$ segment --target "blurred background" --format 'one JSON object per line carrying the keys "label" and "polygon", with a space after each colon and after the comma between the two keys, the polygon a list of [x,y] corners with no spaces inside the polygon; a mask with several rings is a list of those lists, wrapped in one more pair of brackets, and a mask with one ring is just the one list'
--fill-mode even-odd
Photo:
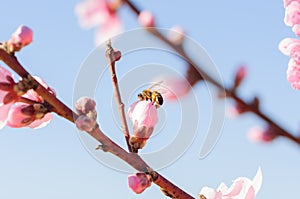
{"label": "blurred background", "polygon": [[[286,71],[289,58],[279,52],[278,44],[284,37],[295,37],[290,27],[285,27],[283,1],[232,1],[220,2],[198,1],[162,1],[154,0],[145,2],[133,1],[141,8],[153,11],[158,27],[169,28],[175,25],[181,25],[190,37],[207,51],[220,73],[225,85],[231,85],[235,71],[241,65],[247,66],[248,74],[239,92],[244,99],[250,99],[254,96],[260,96],[262,110],[281,125],[292,132],[299,133],[299,104],[300,92],[292,89],[286,79]],[[27,128],[19,129],[3,128],[0,133],[0,198],[46,198],[70,198],[74,199],[87,198],[164,198],[158,188],[154,184],[141,195],[134,194],[127,186],[127,173],[107,167],[91,155],[83,144],[81,135],[73,125],[64,119],[55,116],[52,122],[45,128],[34,130]],[[159,172],[195,197],[203,186],[217,188],[221,182],[231,185],[232,180],[242,175],[252,179],[260,166],[263,173],[263,185],[256,198],[295,198],[299,193],[300,174],[298,170],[300,162],[300,153],[299,146],[281,137],[268,144],[259,144],[250,142],[246,135],[249,129],[256,126],[264,126],[263,122],[251,114],[246,114],[234,119],[226,117],[221,136],[211,153],[204,159],[199,159],[199,151],[205,137],[211,111],[211,96],[205,84],[198,84],[194,89],[199,111],[199,129],[191,144],[182,155],[172,162],[159,170]],[[74,84],[83,62],[94,48],[94,30],[84,30],[79,27],[74,8],[79,1],[47,1],[39,2],[31,0],[23,1],[2,1],[0,22],[1,26],[0,40],[7,40],[20,24],[28,25],[34,32],[34,42],[17,54],[18,59],[32,74],[42,77],[49,85],[55,89],[59,99],[73,108],[73,98]],[[111,105],[112,89],[108,74],[101,81],[96,91],[100,124],[108,136],[125,147],[122,133],[116,125],[115,116],[107,111]],[[173,66],[182,72],[183,63],[169,56],[164,61],[153,51],[150,57],[145,53],[139,56],[138,60],[144,59],[144,63],[135,60],[133,55],[123,62],[124,68],[120,69],[120,77],[126,77],[126,73],[136,66],[152,62]],[[123,6],[119,13],[124,25],[124,31],[132,30],[139,27],[136,17],[127,6]],[[168,141],[165,132],[171,133],[173,130],[160,132],[144,151],[155,151],[156,146],[163,147]],[[178,106],[173,104],[165,107],[166,128],[169,120],[175,121],[176,114],[168,114],[167,110]],[[126,101],[126,106],[134,102],[134,92]],[[102,95],[109,99],[107,104]],[[232,105],[229,99],[227,109]],[[182,100],[187,100],[189,96]]]}

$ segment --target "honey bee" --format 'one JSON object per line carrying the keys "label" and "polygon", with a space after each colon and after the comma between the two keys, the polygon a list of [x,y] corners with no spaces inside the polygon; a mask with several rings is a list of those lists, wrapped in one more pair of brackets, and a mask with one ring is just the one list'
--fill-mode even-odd
{"label": "honey bee", "polygon": [[148,101],[149,100],[154,103],[154,106],[155,104],[156,108],[159,108],[163,103],[163,98],[161,94],[161,93],[156,90],[153,90],[153,88],[157,86],[160,83],[157,83],[155,84],[149,88],[145,90],[144,90],[139,94],[138,95],[138,100],[142,101],[144,100]]}

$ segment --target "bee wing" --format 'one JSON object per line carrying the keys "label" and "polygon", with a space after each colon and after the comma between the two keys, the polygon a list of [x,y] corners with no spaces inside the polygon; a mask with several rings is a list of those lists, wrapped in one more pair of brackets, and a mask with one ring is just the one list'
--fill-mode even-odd
{"label": "bee wing", "polygon": [[159,82],[154,83],[149,89],[153,91],[157,91],[162,94],[167,93],[168,91],[164,84],[163,85],[163,81],[159,81]]}

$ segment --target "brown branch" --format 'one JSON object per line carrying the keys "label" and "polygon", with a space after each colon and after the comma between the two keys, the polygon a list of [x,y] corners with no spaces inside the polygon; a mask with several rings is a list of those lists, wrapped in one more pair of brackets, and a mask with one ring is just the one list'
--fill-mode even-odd
{"label": "brown branch", "polygon": [[[33,78],[34,83],[39,85],[35,90],[38,94],[42,96],[44,100],[53,106],[56,111],[57,109],[57,114],[63,117],[72,122],[74,122],[77,117],[77,115],[70,109],[59,100],[51,93],[46,89],[38,82],[34,79]],[[19,62],[16,57],[7,53],[4,49],[0,48],[0,60],[1,60],[5,63],[21,77],[23,78],[27,78],[30,74],[23,67]]]}
{"label": "brown branch", "polygon": [[[120,58],[121,57],[116,57],[116,53],[118,53],[112,48],[110,40],[107,44],[106,49],[106,56],[109,66],[112,80],[112,84],[114,89],[115,99],[118,106],[118,108],[122,124],[122,128],[125,138],[127,146],[129,151],[132,152],[132,148],[129,142],[130,136],[127,123],[126,118],[124,107],[124,103],[122,101],[120,92],[118,84],[117,76],[115,68],[115,64],[118,58],[119,60]],[[117,56],[121,56],[120,52],[118,51],[119,52]]]}
{"label": "brown branch", "polygon": [[[103,147],[105,147],[106,151],[111,153],[123,160],[131,166],[140,172],[148,172],[150,167],[150,166],[146,164],[138,154],[134,153],[129,153],[123,149],[104,134],[99,128],[95,128],[92,132],[86,132],[102,144]],[[46,101],[52,106],[54,107],[57,114],[73,123],[74,123],[78,115],[75,113],[55,96],[47,91],[40,83],[36,81],[35,83],[38,84],[36,91]],[[158,185],[161,189],[165,190],[170,193],[176,198],[185,199],[192,199],[194,198],[185,192],[168,180],[159,174],[160,173],[155,172],[157,178],[153,182]],[[4,61],[7,65],[19,75],[24,78],[31,74],[29,74],[18,61],[16,57],[8,53],[4,50],[0,48],[0,60]]]}
{"label": "brown branch", "polygon": [[[278,124],[268,116],[260,110],[256,108],[254,108],[252,104],[245,101],[240,97],[238,95],[236,92],[224,87],[224,86],[209,75],[188,56],[184,49],[179,46],[174,44],[170,41],[163,35],[162,35],[156,27],[147,28],[151,34],[155,36],[160,40],[176,51],[182,58],[194,68],[198,71],[198,72],[203,78],[205,80],[209,82],[227,94],[225,95],[230,97],[237,102],[247,107],[247,109],[276,129],[277,129],[279,135],[285,137],[299,145],[300,145],[300,138],[295,136],[291,133],[290,133],[285,129]],[[123,0],[123,2],[127,4],[132,11],[138,16],[140,12],[140,11],[133,3],[128,0]]]}

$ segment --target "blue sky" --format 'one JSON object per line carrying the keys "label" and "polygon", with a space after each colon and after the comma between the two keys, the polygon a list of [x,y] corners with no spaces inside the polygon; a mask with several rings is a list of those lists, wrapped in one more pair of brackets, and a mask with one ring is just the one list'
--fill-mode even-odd
{"label": "blue sky", "polygon": [[[234,72],[241,63],[247,66],[249,74],[239,91],[242,97],[249,100],[255,95],[260,96],[262,109],[281,125],[293,132],[299,132],[299,111],[298,104],[300,97],[299,92],[292,89],[286,79],[286,69],[289,58],[278,52],[278,44],[284,37],[295,37],[290,28],[283,23],[284,10],[282,1],[228,1],[224,2],[206,1],[162,1],[155,0],[151,1],[135,1],[140,7],[149,9],[156,15],[158,27],[169,28],[177,24],[185,28],[188,35],[205,49],[217,67],[226,85],[230,85]],[[3,128],[0,134],[0,197],[13,199],[22,197],[34,199],[41,198],[70,198],[74,199],[89,198],[163,198],[157,186],[152,186],[141,195],[134,195],[127,186],[127,173],[114,170],[100,163],[87,151],[81,140],[81,135],[71,123],[56,116],[52,123],[45,128],[37,130]],[[158,171],[188,192],[196,196],[203,186],[217,187],[222,181],[230,186],[232,180],[240,176],[253,177],[260,165],[264,176],[263,185],[257,198],[294,198],[299,194],[298,187],[300,180],[299,169],[299,146],[285,139],[281,138],[268,145],[254,144],[248,141],[246,134],[249,128],[265,124],[252,115],[247,114],[235,119],[226,118],[221,136],[213,151],[204,159],[199,159],[199,151],[205,135],[211,112],[211,99],[206,87],[202,84],[195,87],[200,117],[199,129],[191,145],[180,158]],[[1,40],[6,40],[21,23],[33,28],[34,34],[34,42],[17,55],[21,63],[33,74],[41,77],[56,90],[58,97],[68,105],[72,107],[74,84],[82,64],[94,47],[93,30],[82,30],[79,26],[73,9],[79,1],[17,1],[11,0],[1,4]],[[108,113],[112,91],[108,76],[104,76],[97,89],[96,98],[98,104],[100,124],[114,140],[124,146],[122,135],[115,122],[113,114]],[[131,67],[154,62],[163,64],[174,65],[179,71],[182,63],[170,56],[162,60],[155,51],[149,56],[142,54],[135,59],[133,55],[124,60],[124,68],[120,69],[120,77],[125,77]],[[148,152],[163,147],[167,140],[174,138],[172,126],[177,120],[173,113],[178,112],[176,105],[166,105],[165,112],[167,117],[166,130],[156,136],[144,151]],[[125,5],[120,12],[126,30],[131,30],[139,27],[134,16]],[[131,97],[128,103],[134,102]],[[104,92],[106,97],[100,97]]]}

